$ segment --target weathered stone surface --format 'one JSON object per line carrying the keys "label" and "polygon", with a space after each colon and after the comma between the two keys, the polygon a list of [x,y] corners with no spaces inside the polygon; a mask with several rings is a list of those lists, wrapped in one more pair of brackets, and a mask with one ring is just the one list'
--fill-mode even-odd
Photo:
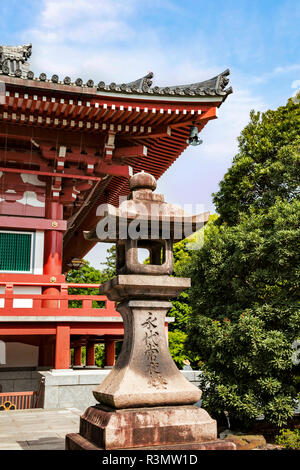
{"label": "weathered stone surface", "polygon": [[[110,242],[116,242],[117,264],[117,276],[101,286],[100,293],[105,295],[111,300],[119,302],[117,309],[121,314],[124,322],[124,339],[121,353],[116,364],[108,376],[94,391],[94,396],[100,405],[89,407],[81,418],[79,435],[67,436],[66,449],[128,449],[173,446],[180,448],[185,445],[198,446],[202,443],[210,443],[201,448],[234,448],[233,443],[222,441],[218,445],[216,421],[212,420],[206,411],[195,406],[184,406],[199,402],[202,392],[183,377],[171,357],[167,343],[165,327],[166,314],[171,305],[167,300],[177,297],[182,291],[190,286],[190,279],[171,277],[173,269],[173,256],[172,245],[174,241],[183,239],[195,230],[199,221],[204,225],[208,220],[208,213],[197,216],[188,216],[176,206],[165,203],[161,197],[157,198],[152,192],[155,187],[153,176],[142,173],[132,178],[130,182],[132,192],[130,197],[116,209],[111,206],[104,215],[104,227],[99,222],[92,232],[85,233],[86,239]],[[146,248],[149,252],[150,263],[146,266],[138,262],[138,248]],[[186,234],[186,224],[188,218],[190,232]],[[155,237],[152,232],[153,225],[155,221]],[[104,230],[106,225],[114,230]],[[182,228],[185,228],[185,236],[182,235]],[[168,237],[165,233],[167,228],[169,232]]]}
{"label": "weathered stone surface", "polygon": [[250,450],[252,449],[261,447],[266,445],[266,441],[264,437],[265,436],[259,435],[227,435],[224,440],[228,442],[231,442],[235,444],[237,450]]}
{"label": "weathered stone surface", "polygon": [[152,446],[175,445],[192,444],[217,440],[217,432],[216,421],[211,418],[205,410],[192,406],[185,406],[144,408],[140,408],[121,410],[114,410],[98,405],[93,407],[89,407],[82,416],[80,422],[80,436],[99,448],[106,449],[121,449]]}
{"label": "weathered stone surface", "polygon": [[[156,451],[167,450],[175,451],[180,450],[187,450],[185,451],[194,450],[236,450],[236,447],[234,443],[222,440],[216,440],[207,442],[197,443],[179,444],[168,446],[163,445],[161,446],[152,446],[133,448],[128,448],[125,450],[136,450],[134,451],[143,450],[152,450]],[[89,441],[78,434],[73,433],[66,436],[66,450],[93,450],[104,451],[105,449],[99,447]],[[117,450],[123,450],[121,449],[114,449]]]}
{"label": "weathered stone surface", "polygon": [[130,188],[132,191],[135,190],[142,188],[146,189],[155,190],[157,185],[156,180],[152,175],[143,171],[142,171],[138,173],[131,177],[130,182]]}
{"label": "weathered stone surface", "polygon": [[133,300],[119,304],[117,308],[123,317],[125,334],[121,353],[116,364],[104,381],[94,390],[94,396],[99,403],[118,409],[124,408],[148,406],[156,406],[193,404],[201,399],[201,391],[184,377],[178,369],[170,355],[166,339],[164,323],[166,313],[170,306],[170,302]]}
{"label": "weathered stone surface", "polygon": [[[204,213],[193,216],[185,211],[178,205],[165,202],[163,195],[153,193],[156,186],[156,179],[150,174],[141,172],[134,175],[129,181],[131,192],[127,199],[121,202],[118,208],[107,204],[96,227],[88,232],[84,232],[85,238],[89,240],[116,243],[117,259],[124,256],[120,256],[120,243],[125,241],[129,243],[138,240],[153,241],[157,242],[178,241],[184,239],[204,226],[209,221],[209,212]],[[169,263],[161,263],[160,257],[152,256],[152,250],[149,242],[150,254],[150,264],[144,265],[136,262],[129,267],[127,254],[125,253],[124,267],[127,273],[136,273],[139,265],[144,274],[157,274],[158,264],[160,267],[159,274],[168,274]],[[119,267],[117,262],[117,273],[120,274]],[[171,251],[169,247],[164,247]]]}
{"label": "weathered stone surface", "polygon": [[[70,404],[72,400],[72,406],[82,411],[83,411],[89,406],[97,405],[97,401],[93,395],[93,391],[108,375],[112,369],[112,366],[108,369],[88,370],[84,369],[71,371],[73,375],[77,377],[77,383],[75,384],[69,383],[70,374],[68,372],[64,375],[52,375],[51,371],[42,371],[39,376],[45,378],[45,383],[43,387],[43,394],[44,400],[43,407],[46,409],[54,409],[61,408],[66,401]],[[200,371],[180,371],[181,374],[190,382],[198,388],[199,386],[199,381]],[[36,391],[37,385],[31,389]],[[1,379],[0,384],[4,383]],[[7,391],[6,387],[3,391]],[[12,389],[8,391],[14,391]]]}

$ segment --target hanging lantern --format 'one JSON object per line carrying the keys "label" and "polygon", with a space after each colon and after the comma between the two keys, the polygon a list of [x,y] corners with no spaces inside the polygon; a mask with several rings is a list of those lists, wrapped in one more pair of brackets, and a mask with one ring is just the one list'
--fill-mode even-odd
{"label": "hanging lantern", "polygon": [[80,270],[82,267],[86,265],[86,261],[79,258],[74,258],[66,265],[70,268],[74,270]]}

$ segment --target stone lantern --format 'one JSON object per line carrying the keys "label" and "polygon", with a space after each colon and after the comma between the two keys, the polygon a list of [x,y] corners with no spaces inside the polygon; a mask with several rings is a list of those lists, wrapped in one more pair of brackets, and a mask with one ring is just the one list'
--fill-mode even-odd
{"label": "stone lantern", "polygon": [[[67,449],[124,449],[154,446],[173,446],[196,449],[233,447],[217,440],[216,422],[204,410],[193,405],[200,400],[201,391],[184,377],[171,358],[168,347],[165,328],[166,315],[171,306],[170,299],[176,298],[183,290],[190,287],[190,278],[171,277],[173,270],[173,243],[186,238],[208,222],[209,212],[194,216],[186,215],[180,207],[164,202],[164,196],[154,193],[156,181],[152,175],[140,171],[129,180],[131,194],[116,208],[109,205],[103,206],[99,223],[92,231],[84,233],[86,239],[101,242],[116,243],[117,265],[117,276],[101,286],[100,293],[117,302],[117,309],[122,316],[124,324],[124,338],[122,350],[113,369],[93,393],[99,404],[86,410],[81,419],[80,434],[67,435]],[[139,249],[147,249],[149,253],[149,264],[139,262]]]}

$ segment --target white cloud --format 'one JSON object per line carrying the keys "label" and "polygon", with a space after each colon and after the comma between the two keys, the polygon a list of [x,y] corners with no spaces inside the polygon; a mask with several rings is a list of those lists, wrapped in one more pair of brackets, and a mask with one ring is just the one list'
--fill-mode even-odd
{"label": "white cloud", "polygon": [[120,1],[100,0],[44,0],[44,6],[39,23],[41,29],[48,31],[54,30],[60,40],[67,39],[75,40],[80,43],[89,42],[96,38],[108,41],[111,37],[118,38],[131,30],[126,23],[126,18],[132,11],[135,1],[131,0],[124,2]]}
{"label": "white cloud", "polygon": [[[203,45],[199,48],[198,43],[204,44],[200,29],[192,45],[188,49],[186,44],[174,47],[163,37],[161,29],[154,24],[139,21],[138,11],[142,8],[157,9],[158,7],[178,12],[179,7],[167,1],[161,6],[156,0],[149,6],[145,0],[129,0],[125,2],[114,0],[44,0],[40,15],[32,21],[32,29],[23,32],[24,42],[32,41],[33,45],[33,54],[31,60],[31,67],[36,73],[45,72],[49,75],[55,73],[61,76],[70,75],[74,80],[78,77],[85,79],[93,78],[96,83],[101,80],[122,82],[131,81],[152,70],[156,73],[160,86],[197,81],[209,78],[222,70],[211,62],[211,58]],[[189,58],[197,57],[196,61]]]}
{"label": "white cloud", "polygon": [[238,144],[237,137],[249,121],[249,114],[252,108],[258,111],[265,111],[267,107],[262,98],[255,96],[248,90],[237,87],[232,95],[228,96],[227,100],[220,106],[218,113],[218,119],[209,121],[201,133],[203,144],[197,147],[188,147],[184,153],[158,181],[158,191],[166,194],[166,200],[173,203],[186,204],[204,204],[205,209],[215,213],[211,195],[218,190],[218,184],[231,164],[233,158],[238,151]]}
{"label": "white cloud", "polygon": [[238,88],[228,97],[219,110],[219,115],[218,120],[208,123],[202,134],[205,141],[203,145],[206,153],[212,158],[217,161],[223,160],[224,154],[234,156],[237,151],[237,138],[241,131],[249,121],[249,114],[252,109],[263,111],[266,109],[266,105],[261,97],[253,95],[250,90]]}
{"label": "white cloud", "polygon": [[296,72],[300,73],[300,64],[290,64],[292,65],[283,66],[279,66],[274,69],[270,72],[263,74],[260,76],[254,77],[250,77],[250,82],[258,84],[266,83],[272,79],[281,75],[286,75],[291,73]]}

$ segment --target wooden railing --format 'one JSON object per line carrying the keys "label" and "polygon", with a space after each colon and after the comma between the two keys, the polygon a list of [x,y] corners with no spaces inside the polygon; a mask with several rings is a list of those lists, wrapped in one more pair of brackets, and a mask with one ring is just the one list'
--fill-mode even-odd
{"label": "wooden railing", "polygon": [[33,391],[13,392],[0,393],[0,411],[6,411],[18,409],[19,410],[25,409],[36,408],[40,405],[40,399],[43,391],[43,387],[45,382],[45,378],[43,376],[39,382],[37,391]]}
{"label": "wooden railing", "polygon": [[36,403],[36,398],[37,392],[33,391],[27,391],[23,392],[14,392],[0,393],[0,411],[7,411],[15,409],[27,409],[34,408]]}

